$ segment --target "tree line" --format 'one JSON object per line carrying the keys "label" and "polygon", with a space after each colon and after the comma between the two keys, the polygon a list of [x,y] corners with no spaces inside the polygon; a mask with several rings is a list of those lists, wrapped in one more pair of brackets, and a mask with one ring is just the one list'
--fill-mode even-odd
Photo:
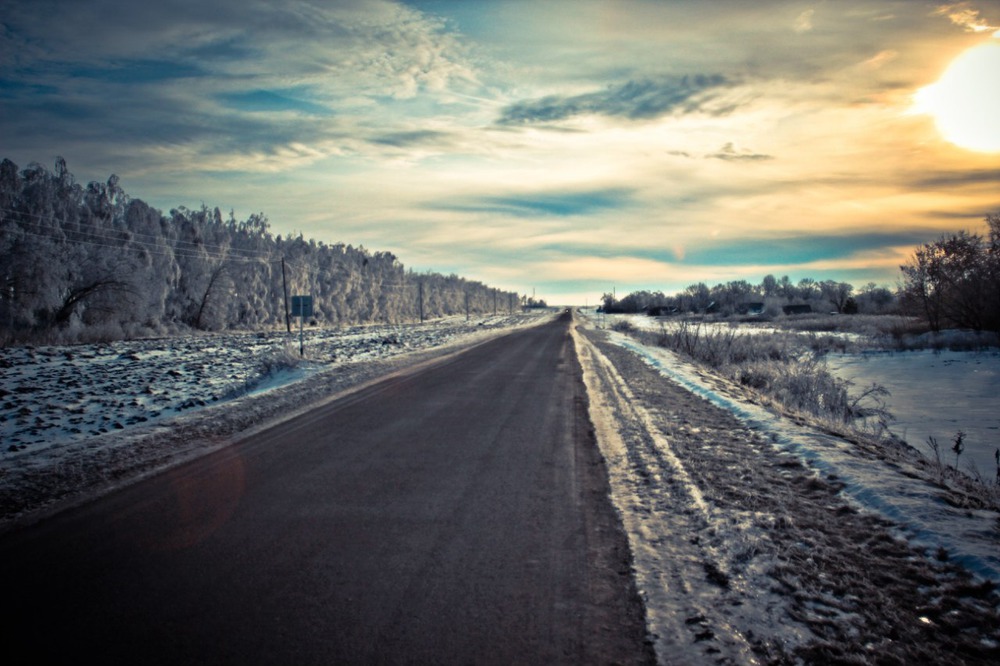
{"label": "tree line", "polygon": [[709,287],[703,283],[694,284],[672,296],[661,292],[637,291],[619,299],[613,294],[603,294],[601,308],[606,312],[636,313],[643,312],[711,312],[728,315],[751,312],[776,315],[787,305],[802,305],[813,311],[831,311],[844,314],[867,313],[875,314],[894,313],[921,317],[935,332],[944,328],[962,328],[980,331],[1000,332],[1000,214],[986,215],[987,234],[962,231],[944,235],[935,241],[918,246],[907,263],[901,266],[901,281],[895,291],[871,282],[858,289],[848,283],[831,280],[821,281],[805,278],[794,284],[788,277],[765,276],[758,285],[743,280],[733,281]]}
{"label": "tree line", "polygon": [[287,294],[307,294],[313,296],[315,320],[325,324],[392,323],[457,314],[505,312],[521,305],[521,296],[453,275],[410,272],[393,254],[337,243],[332,245],[299,236],[272,235],[267,217],[255,213],[243,221],[204,206],[195,211],[180,206],[166,214],[125,193],[114,174],[105,182],[77,183],[60,157],[53,172],[35,163],[21,170],[7,158],[0,163],[0,342],[111,339],[173,333],[186,330],[260,329],[288,326]]}
{"label": "tree line", "polygon": [[610,313],[670,312],[681,313],[712,313],[722,315],[745,314],[750,313],[776,315],[787,305],[807,305],[811,311],[847,313],[884,313],[893,311],[897,299],[893,292],[872,282],[857,290],[849,283],[830,280],[819,282],[808,277],[794,284],[787,275],[779,278],[769,274],[758,284],[737,280],[710,286],[700,282],[672,295],[667,295],[659,291],[636,291],[618,300],[613,294],[603,294],[601,310]]}

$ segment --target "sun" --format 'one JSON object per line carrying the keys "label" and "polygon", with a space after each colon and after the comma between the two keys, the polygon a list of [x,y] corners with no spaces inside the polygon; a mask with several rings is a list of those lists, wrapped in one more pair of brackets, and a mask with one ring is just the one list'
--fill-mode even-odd
{"label": "sun", "polygon": [[952,62],[937,82],[919,90],[915,96],[915,111],[932,115],[943,138],[953,144],[969,150],[981,152],[1000,152],[1000,39],[995,38],[989,42],[969,49]]}

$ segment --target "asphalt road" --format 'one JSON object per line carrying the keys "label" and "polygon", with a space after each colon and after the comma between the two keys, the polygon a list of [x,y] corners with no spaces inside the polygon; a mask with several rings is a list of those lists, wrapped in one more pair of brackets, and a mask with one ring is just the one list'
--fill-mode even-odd
{"label": "asphalt road", "polygon": [[607,495],[607,479],[586,415],[586,398],[568,329],[569,314],[555,322],[508,335],[416,371],[397,375],[199,460],[0,539],[4,662],[40,663],[219,664],[464,663],[640,663],[652,660],[641,607],[630,573],[627,544]]}

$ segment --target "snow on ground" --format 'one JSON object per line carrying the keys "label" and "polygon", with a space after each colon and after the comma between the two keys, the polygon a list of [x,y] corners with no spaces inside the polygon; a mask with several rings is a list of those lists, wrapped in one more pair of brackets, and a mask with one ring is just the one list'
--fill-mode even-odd
{"label": "snow on ground", "polygon": [[[706,380],[704,371],[669,350],[643,345],[620,333],[608,332],[614,342],[640,356],[663,375],[739,417],[754,428],[767,433],[779,448],[792,451],[822,473],[833,474],[848,485],[844,491],[861,505],[903,525],[917,542],[932,548],[943,547],[979,576],[1000,582],[1000,547],[993,512],[959,508],[934,500],[925,482],[904,474],[886,476],[884,467],[857,456],[851,444],[840,438],[801,427],[760,407],[724,394]],[[895,418],[893,430],[924,453],[928,447],[918,445],[934,434],[941,444],[943,463],[954,464],[951,439],[959,428],[967,433],[965,457],[981,471],[994,469],[994,451],[1000,444],[1000,414],[996,407],[996,398],[1000,393],[1000,353],[922,351],[893,353],[829,354],[827,362],[836,375],[863,387],[874,382],[885,386],[891,392],[888,408]],[[630,317],[631,323],[656,328],[650,317]],[[607,325],[596,315],[591,315],[591,322]]]}
{"label": "snow on ground", "polygon": [[[990,582],[1000,580],[997,513],[950,505],[918,469],[922,461],[907,447],[888,450],[853,443],[762,409],[739,388],[665,349],[645,346],[620,333],[597,329],[593,318],[575,332],[596,433],[608,466],[612,493],[632,549],[636,581],[647,607],[647,623],[661,663],[994,663],[1000,652],[1000,618]],[[969,582],[969,570],[987,582]]]}
{"label": "snow on ground", "polygon": [[[1000,583],[1000,553],[992,511],[974,512],[931,500],[926,483],[904,475],[888,478],[881,467],[854,455],[851,445],[840,438],[804,429],[758,406],[726,396],[705,381],[703,371],[671,351],[642,345],[622,334],[611,332],[612,341],[640,356],[667,377],[768,434],[779,447],[795,452],[817,469],[836,476],[847,484],[845,491],[861,505],[903,525],[921,543],[933,548],[944,547],[975,573]],[[966,456],[981,470],[991,469],[995,447],[1000,446],[1000,413],[996,408],[996,397],[1000,392],[1000,353],[922,351],[878,354],[829,354],[828,363],[837,375],[863,387],[874,382],[886,386],[892,395],[888,407],[895,418],[894,431],[915,443],[935,434],[941,443],[943,462],[954,461],[950,439],[959,428],[968,434]],[[642,317],[629,320],[643,322]]]}
{"label": "snow on ground", "polygon": [[4,369],[0,392],[0,436],[8,459],[23,450],[32,454],[49,447],[156,422],[247,394],[258,394],[299,380],[335,365],[394,356],[404,352],[440,346],[457,337],[513,325],[517,317],[478,318],[467,323],[464,317],[417,325],[355,327],[344,329],[316,329],[304,331],[305,355],[299,359],[299,332],[231,333],[116,342],[107,344],[48,347],[19,347],[0,349],[0,368]]}
{"label": "snow on ground", "polygon": [[[932,659],[955,647],[973,655],[998,653],[1000,635],[980,590],[946,568],[956,561],[985,579],[1000,580],[997,514],[949,505],[899,457],[882,460],[837,437],[791,423],[735,395],[709,374],[664,349],[645,347],[620,334],[609,332],[605,346],[619,350],[615,364],[600,360],[611,352],[580,344],[598,437],[608,462],[613,494],[633,549],[634,565],[660,661],[781,662],[782,655],[802,649],[807,661],[835,656],[841,644],[876,661],[884,650],[921,649],[921,637],[933,637]],[[363,384],[516,327],[548,320],[544,315],[521,315],[407,325],[307,331],[305,359],[298,359],[298,337],[280,333],[209,335],[97,345],[0,349],[0,527],[85,491],[102,491],[222,446],[236,436]],[[930,376],[940,378],[947,367],[965,378],[993,362],[988,355],[964,364],[940,354]],[[917,556],[886,533],[874,516],[884,516],[925,552],[950,554],[937,563]],[[879,608],[907,606],[911,616],[894,621],[895,640],[885,633]],[[677,387],[666,405],[658,393],[664,383]],[[973,436],[973,417],[955,417],[958,425]],[[974,391],[984,398],[997,395],[989,382]],[[722,408],[731,424],[701,404]],[[848,582],[860,576],[867,587],[854,590]],[[843,506],[845,496],[861,511]],[[858,370],[845,358],[839,367]],[[880,606],[867,597],[881,593]]]}
{"label": "snow on ground", "polygon": [[[777,327],[765,321],[693,321],[672,316],[656,317],[640,314],[619,314],[607,315],[595,312],[588,314],[589,319],[601,328],[613,328],[615,323],[625,321],[636,328],[654,332],[671,332],[683,327],[698,329],[705,335],[714,335],[732,333],[740,335],[766,335],[775,334],[796,335],[806,338],[815,337],[818,333]],[[841,339],[848,341],[861,341],[864,337],[856,333],[840,331],[822,332],[823,336]]]}
{"label": "snow on ground", "polygon": [[670,350],[647,347],[618,333],[611,333],[612,341],[638,355],[662,374],[689,390],[732,413],[756,430],[767,434],[778,449],[792,452],[827,477],[833,476],[846,485],[843,491],[860,506],[902,526],[913,541],[931,549],[943,548],[971,571],[985,578],[1000,582],[1000,552],[994,512],[961,508],[936,500],[926,481],[904,473],[886,474],[890,471],[904,472],[903,467],[891,470],[867,457],[858,455],[853,444],[841,438],[798,425],[759,406],[724,394],[708,382],[698,367],[681,359]]}
{"label": "snow on ground", "polygon": [[[1000,447],[1000,412],[996,407],[1000,386],[1000,352],[929,350],[911,351],[867,351],[855,353],[830,353],[826,355],[827,365],[834,376],[852,382],[859,391],[876,383],[890,391],[886,407],[894,418],[889,428],[893,433],[933,460],[935,455],[927,444],[928,437],[935,436],[940,446],[942,463],[954,465],[953,440],[959,429],[965,434],[965,450],[960,459],[959,468],[973,474],[977,472],[987,481],[994,480],[997,467],[995,453]],[[688,324],[699,327],[707,334],[734,332],[739,335],[796,334],[808,338],[817,334],[777,328],[762,323],[709,322]],[[626,321],[637,328],[650,331],[669,330],[682,324],[677,320],[635,315],[593,315],[589,317],[596,324],[610,329],[617,321]],[[834,332],[821,335],[862,343],[866,342],[865,337],[854,333]]]}
{"label": "snow on ground", "polygon": [[418,324],[361,326],[341,329],[305,329],[304,357],[299,355],[299,332],[221,333],[87,345],[0,348],[0,523],[81,491],[102,489],[202,453],[244,430],[297,410],[307,404],[395,370],[426,356],[548,319],[546,312],[470,318],[454,317]]}

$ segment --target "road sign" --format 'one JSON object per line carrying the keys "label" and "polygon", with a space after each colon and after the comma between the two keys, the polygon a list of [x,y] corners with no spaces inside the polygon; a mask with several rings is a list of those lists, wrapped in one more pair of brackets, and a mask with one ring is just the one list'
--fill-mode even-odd
{"label": "road sign", "polygon": [[299,295],[297,296],[292,296],[292,313],[291,311],[292,316],[300,317],[304,318],[313,316],[313,301],[312,296],[306,295]]}

